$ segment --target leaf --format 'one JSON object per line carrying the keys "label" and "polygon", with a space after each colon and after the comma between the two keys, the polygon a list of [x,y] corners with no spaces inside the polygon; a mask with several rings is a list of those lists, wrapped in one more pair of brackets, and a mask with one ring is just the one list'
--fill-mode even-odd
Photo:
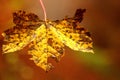
{"label": "leaf", "polygon": [[78,9],[74,17],[72,18],[67,18],[62,20],[50,21],[45,22],[39,19],[38,16],[32,13],[27,13],[23,11],[20,11],[13,13],[13,21],[16,25],[14,27],[3,32],[2,34],[4,38],[3,48],[3,52],[6,53],[15,52],[15,51],[23,49],[25,46],[29,45],[29,47],[28,54],[32,55],[32,58],[29,59],[33,60],[36,65],[47,71],[51,70],[53,67],[51,63],[48,63],[48,58],[52,58],[56,60],[56,61],[60,61],[61,57],[65,56],[64,55],[64,47],[65,45],[74,50],[79,51],[87,52],[91,52],[93,53],[92,47],[92,43],[93,43],[89,32],[79,25],[83,18],[83,13],[86,10]]}

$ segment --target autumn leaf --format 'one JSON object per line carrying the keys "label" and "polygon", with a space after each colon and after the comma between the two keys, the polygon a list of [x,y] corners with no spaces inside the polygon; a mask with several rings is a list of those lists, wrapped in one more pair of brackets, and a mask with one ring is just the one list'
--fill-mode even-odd
{"label": "autumn leaf", "polygon": [[92,41],[90,33],[80,25],[80,21],[81,22],[83,18],[83,14],[85,11],[85,9],[78,9],[76,12],[74,17],[72,18],[66,18],[62,20],[50,21],[48,20],[45,22],[39,19],[38,16],[32,13],[27,13],[24,11],[20,11],[13,13],[13,21],[15,24],[15,26],[14,27],[3,32],[2,34],[4,38],[4,43],[2,47],[3,51],[3,53],[8,53],[23,49],[25,46],[29,45],[29,47],[28,54],[32,55],[32,58],[29,59],[33,60],[36,65],[40,67],[46,71],[48,71],[53,68],[52,64],[50,63],[48,63],[48,58],[52,58],[56,60],[56,61],[60,61],[61,57],[63,57],[64,53],[64,46],[67,46],[73,50],[78,51],[89,52],[93,53],[92,46],[93,42]]}

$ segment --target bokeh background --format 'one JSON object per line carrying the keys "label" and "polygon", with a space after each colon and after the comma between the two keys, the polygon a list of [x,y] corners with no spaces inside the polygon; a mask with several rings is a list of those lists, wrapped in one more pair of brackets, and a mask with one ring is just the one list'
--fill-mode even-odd
{"label": "bokeh background", "polygon": [[[20,51],[15,52],[11,54],[2,54],[2,49],[1,49],[3,37],[0,35],[0,76],[0,80],[120,80],[120,1],[118,0],[43,0],[44,3],[46,8],[47,13],[47,17],[51,20],[62,19],[66,16],[72,17],[74,14],[76,9],[81,8],[86,8],[87,10],[85,14],[84,15],[84,19],[82,23],[81,24],[91,32],[94,44],[94,48],[95,54],[86,53],[80,52],[76,52],[66,47],[66,53],[59,63],[54,62],[53,60],[52,62],[55,67],[53,70],[47,73],[40,68],[38,67],[31,61],[29,59],[30,56],[27,55],[27,51],[24,49]],[[39,0],[0,0],[0,34],[4,31],[5,30],[13,26],[12,19],[12,12],[19,10],[25,10],[29,12],[32,12],[38,15],[42,20],[43,18],[43,14],[42,9],[40,5]]]}

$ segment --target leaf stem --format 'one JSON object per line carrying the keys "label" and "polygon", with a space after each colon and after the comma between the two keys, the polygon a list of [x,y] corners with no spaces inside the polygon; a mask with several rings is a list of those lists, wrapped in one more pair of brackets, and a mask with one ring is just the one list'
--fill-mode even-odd
{"label": "leaf stem", "polygon": [[42,0],[39,0],[44,13],[44,20],[47,21],[47,19],[46,10]]}

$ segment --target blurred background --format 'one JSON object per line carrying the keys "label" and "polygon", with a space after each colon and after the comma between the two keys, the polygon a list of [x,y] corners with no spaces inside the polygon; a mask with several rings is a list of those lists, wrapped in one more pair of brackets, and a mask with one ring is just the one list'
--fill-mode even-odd
{"label": "blurred background", "polygon": [[[3,37],[0,35],[0,76],[0,80],[120,80],[120,36],[119,38],[120,32],[120,1],[118,0],[43,0],[44,3],[46,8],[47,14],[48,19],[53,20],[59,19],[63,19],[66,16],[72,17],[77,9],[80,8],[86,8],[87,10],[85,14],[84,15],[84,19],[81,24],[91,32],[94,44],[94,48],[95,54],[79,52],[76,52],[66,47],[65,55],[61,60],[58,64],[54,61],[52,61],[52,62],[55,67],[53,70],[47,73],[40,68],[35,65],[34,62],[29,60],[30,56],[27,55],[27,51],[24,49],[20,51],[15,52],[11,54],[2,54],[2,43]],[[21,10],[25,10],[29,12],[32,12],[38,15],[42,20],[43,18],[43,14],[41,6],[39,2],[39,0],[0,0],[0,34],[4,31],[5,30],[13,26],[14,25],[12,21],[12,14],[14,11]]]}

